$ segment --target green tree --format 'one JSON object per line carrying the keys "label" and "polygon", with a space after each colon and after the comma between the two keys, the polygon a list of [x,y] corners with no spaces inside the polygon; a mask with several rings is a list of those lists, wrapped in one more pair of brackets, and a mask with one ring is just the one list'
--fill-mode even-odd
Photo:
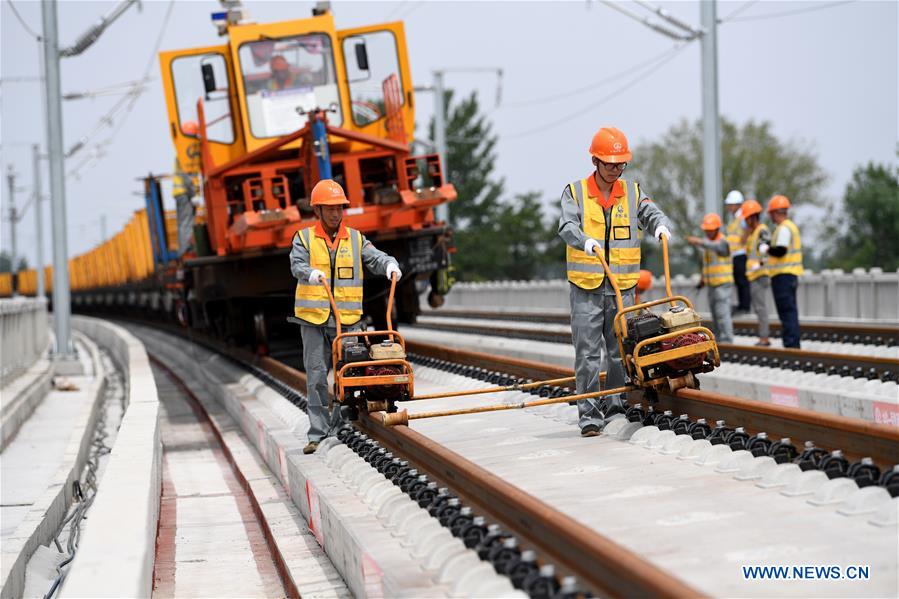
{"label": "green tree", "polygon": [[842,268],[848,271],[857,267],[870,268],[876,266],[888,271],[895,271],[899,266],[899,169],[893,166],[870,163],[856,168],[844,194],[842,206],[830,207],[828,222],[822,242],[827,244],[824,250],[823,263],[832,268]]}
{"label": "green tree", "polygon": [[[6,251],[2,251],[0,254],[0,272],[11,272],[12,261],[10,253]],[[23,256],[19,256],[18,263],[17,272],[29,269],[28,260]]]}
{"label": "green tree", "polygon": [[[555,228],[546,221],[538,194],[534,192],[519,194],[504,200],[505,189],[503,179],[495,177],[496,147],[497,139],[488,120],[480,112],[478,100],[474,93],[454,104],[452,91],[448,91],[445,96],[449,177],[458,192],[458,199],[450,205],[451,220],[455,230],[456,253],[453,260],[456,277],[460,280],[532,279],[536,276],[548,260],[547,247]],[[429,128],[433,140],[433,120]]]}
{"label": "green tree", "polygon": [[[773,134],[771,123],[750,121],[741,126],[723,118],[721,122],[721,155],[723,192],[739,188],[747,198],[754,197],[764,204],[773,194],[786,194],[794,204],[822,204],[820,194],[827,178],[812,150],[795,141],[782,141]],[[671,258],[674,272],[694,272],[699,254],[694,250],[687,253],[683,238],[687,235],[698,235],[700,222],[704,212],[702,160],[702,123],[683,120],[667,131],[659,140],[646,144],[639,144],[634,150],[634,159],[625,176],[637,179],[671,219],[675,226],[675,242]],[[659,259],[652,254],[658,250],[650,244],[643,245],[649,251],[648,262]]]}

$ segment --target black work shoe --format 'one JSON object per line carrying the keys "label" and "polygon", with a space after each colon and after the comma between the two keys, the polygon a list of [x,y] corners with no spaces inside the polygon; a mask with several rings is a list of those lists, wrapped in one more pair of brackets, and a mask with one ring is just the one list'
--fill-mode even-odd
{"label": "black work shoe", "polygon": [[582,437],[591,437],[598,436],[601,431],[600,427],[594,424],[588,424],[582,428],[580,433]]}
{"label": "black work shoe", "polygon": [[317,449],[320,443],[316,441],[311,441],[304,447],[303,452],[305,454],[314,454]]}

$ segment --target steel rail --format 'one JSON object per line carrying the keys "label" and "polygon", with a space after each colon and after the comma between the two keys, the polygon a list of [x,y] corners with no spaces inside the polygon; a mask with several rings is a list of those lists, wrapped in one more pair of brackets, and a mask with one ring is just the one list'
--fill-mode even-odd
{"label": "steel rail", "polygon": [[[816,365],[857,368],[867,371],[873,368],[879,377],[888,371],[895,374],[899,369],[899,359],[851,354],[812,351],[789,348],[764,347],[726,343],[718,343],[719,350],[725,360],[724,354],[743,356],[764,357],[769,360],[809,362]],[[419,328],[459,332],[471,334],[487,334],[510,338],[572,344],[571,332],[559,331],[502,327],[492,327],[484,325],[425,323],[414,325]]]}
{"label": "steel rail", "polygon": [[[570,317],[568,313],[520,312],[493,310],[473,310],[454,308],[441,308],[436,310],[424,310],[421,316],[434,317],[544,323],[570,325]],[[811,334],[831,336],[836,335],[854,337],[882,337],[884,341],[899,345],[899,325],[891,324],[812,321],[802,321],[801,326],[804,338]],[[753,335],[757,330],[757,321],[753,319],[738,318],[733,320],[734,330],[752,331]],[[781,331],[781,323],[772,321],[770,327],[775,336]]]}
{"label": "steel rail", "polygon": [[[877,463],[890,466],[899,462],[899,428],[845,417],[692,389],[682,389],[674,393],[660,393],[657,409],[670,409],[676,414],[687,413],[696,418],[704,418],[710,422],[723,419],[733,426],[742,426],[750,432],[767,432],[770,438],[787,437],[799,441],[814,441],[818,446],[842,450],[848,459],[872,458]],[[572,376],[573,369],[536,362],[450,348],[426,343],[409,341],[407,345],[408,350],[415,354],[466,365],[486,368],[522,378]],[[631,400],[639,400],[643,394],[636,392],[631,394]],[[502,366],[505,360],[509,360],[509,368]]]}

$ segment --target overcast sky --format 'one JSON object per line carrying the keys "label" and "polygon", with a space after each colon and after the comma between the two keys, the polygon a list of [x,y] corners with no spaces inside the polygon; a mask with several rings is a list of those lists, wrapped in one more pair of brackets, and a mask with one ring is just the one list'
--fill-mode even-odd
{"label": "overcast sky", "polygon": [[[499,135],[497,167],[510,193],[538,190],[553,203],[564,184],[590,171],[586,148],[595,129],[606,124],[620,127],[634,143],[656,138],[681,118],[696,119],[701,113],[699,42],[691,44],[641,79],[647,67],[631,69],[669,51],[675,42],[601,4],[580,0],[571,2],[333,2],[338,29],[399,19],[405,21],[414,85],[428,85],[434,68],[502,67],[502,102],[496,108],[497,78],[489,73],[448,73],[445,83],[463,93],[477,89]],[[898,15],[895,1],[821,2],[718,2],[719,18],[740,14],[719,26],[720,113],[740,124],[750,119],[771,121],[778,137],[799,140],[814,148],[831,179],[825,191],[829,198],[840,198],[854,166],[868,161],[891,162],[897,158]],[[116,117],[114,137],[107,128],[82,153],[67,164],[69,171],[89,157],[95,142],[109,139],[97,161],[67,179],[69,255],[85,252],[101,240],[100,214],[106,214],[108,236],[118,230],[143,203],[137,178],[149,172],[169,172],[173,156],[154,46],[162,30],[161,50],[221,43],[208,18],[220,5],[212,0],[175,0],[167,27],[161,30],[170,0],[144,0],[142,11],[131,9],[81,56],[62,60],[62,91],[92,90],[141,78],[150,61],[154,80],[127,116]],[[0,12],[2,99],[2,167],[12,164],[19,175],[17,202],[21,207],[31,190],[32,175],[30,143],[45,145],[44,120],[39,84],[14,80],[41,75],[37,44],[14,16],[8,0],[3,0]],[[92,130],[120,96],[64,102],[65,147]],[[59,2],[59,33],[62,46],[70,44],[114,4],[110,2]],[[253,20],[264,22],[309,17],[313,2],[246,2]],[[35,229],[32,208],[18,227],[19,251],[34,263]],[[33,0],[13,0],[24,22],[40,33],[40,4]],[[699,24],[699,2],[676,2],[659,4],[685,21]],[[420,135],[430,116],[431,96],[419,93],[416,104]],[[7,186],[2,181],[2,248],[9,249]],[[628,75],[578,93],[569,93],[624,71]],[[638,77],[626,91],[602,101]],[[638,5],[625,1],[622,5],[639,12]],[[45,205],[45,222],[49,231],[49,207]],[[49,261],[50,241],[46,239],[45,255]],[[651,193],[652,181],[642,184]]]}

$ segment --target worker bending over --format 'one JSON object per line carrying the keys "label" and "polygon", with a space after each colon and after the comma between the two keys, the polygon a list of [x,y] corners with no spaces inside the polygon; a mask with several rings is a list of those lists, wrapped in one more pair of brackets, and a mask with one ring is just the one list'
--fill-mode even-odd
{"label": "worker bending over", "polygon": [[731,298],[734,281],[730,247],[728,241],[720,232],[721,220],[717,214],[711,213],[704,216],[701,226],[706,236],[706,240],[693,236],[686,237],[689,244],[703,248],[703,260],[702,277],[700,286],[708,286],[709,303],[715,325],[717,341],[727,343],[733,343],[733,330],[731,310]]}
{"label": "worker bending over", "polygon": [[731,190],[725,198],[725,209],[731,217],[725,228],[725,235],[728,242],[732,260],[734,281],[737,291],[737,305],[733,310],[733,314],[749,313],[751,301],[750,285],[747,275],[747,257],[744,245],[745,217],[741,209],[744,199],[743,194],[737,190]]}
{"label": "worker bending over", "polygon": [[800,348],[800,330],[796,297],[799,277],[804,271],[800,234],[798,228],[788,217],[789,199],[782,195],[775,195],[769,202],[767,209],[769,215],[775,226],[771,239],[770,247],[762,244],[762,252],[768,255],[768,267],[776,308],[781,322],[783,347],[788,348]]}
{"label": "worker bending over", "polygon": [[338,414],[329,415],[327,375],[331,367],[331,347],[336,335],[336,323],[323,282],[331,288],[344,331],[358,330],[363,311],[363,267],[373,273],[390,278],[394,273],[399,280],[402,275],[396,259],[377,249],[359,231],[345,226],[342,221],[345,206],[349,204],[343,189],[337,182],[328,179],[320,181],[312,190],[311,203],[318,222],[313,226],[301,230],[294,234],[290,256],[291,273],[298,280],[295,295],[295,317],[302,320],[301,331],[303,346],[303,360],[307,378],[308,413],[310,422],[304,454],[315,453],[319,444],[339,418]]}
{"label": "worker bending over", "polygon": [[762,207],[756,200],[750,199],[743,203],[741,210],[746,226],[744,233],[744,242],[747,259],[746,266],[746,275],[750,283],[751,301],[752,308],[757,317],[759,341],[755,345],[765,347],[770,346],[769,331],[769,318],[767,304],[770,286],[770,279],[766,265],[767,255],[763,255],[760,249],[763,246],[767,247],[770,242],[770,233],[767,225],[761,222]]}
{"label": "worker bending over", "polygon": [[[585,177],[566,186],[561,197],[562,212],[559,224],[559,235],[566,242],[567,276],[570,283],[571,326],[576,355],[575,359],[576,387],[579,394],[599,391],[602,348],[606,350],[607,370],[604,389],[625,385],[625,377],[613,324],[617,309],[615,293],[595,255],[602,252],[621,290],[624,307],[633,305],[635,287],[638,281],[641,261],[640,244],[643,229],[657,238],[671,238],[671,223],[665,215],[643,192],[638,183],[620,178],[631,158],[626,137],[617,128],[601,128],[594,136],[589,149],[595,170]],[[585,437],[598,435],[609,417],[623,409],[623,397],[609,398],[609,414],[600,411],[600,399],[590,399],[578,401],[580,435]]]}

